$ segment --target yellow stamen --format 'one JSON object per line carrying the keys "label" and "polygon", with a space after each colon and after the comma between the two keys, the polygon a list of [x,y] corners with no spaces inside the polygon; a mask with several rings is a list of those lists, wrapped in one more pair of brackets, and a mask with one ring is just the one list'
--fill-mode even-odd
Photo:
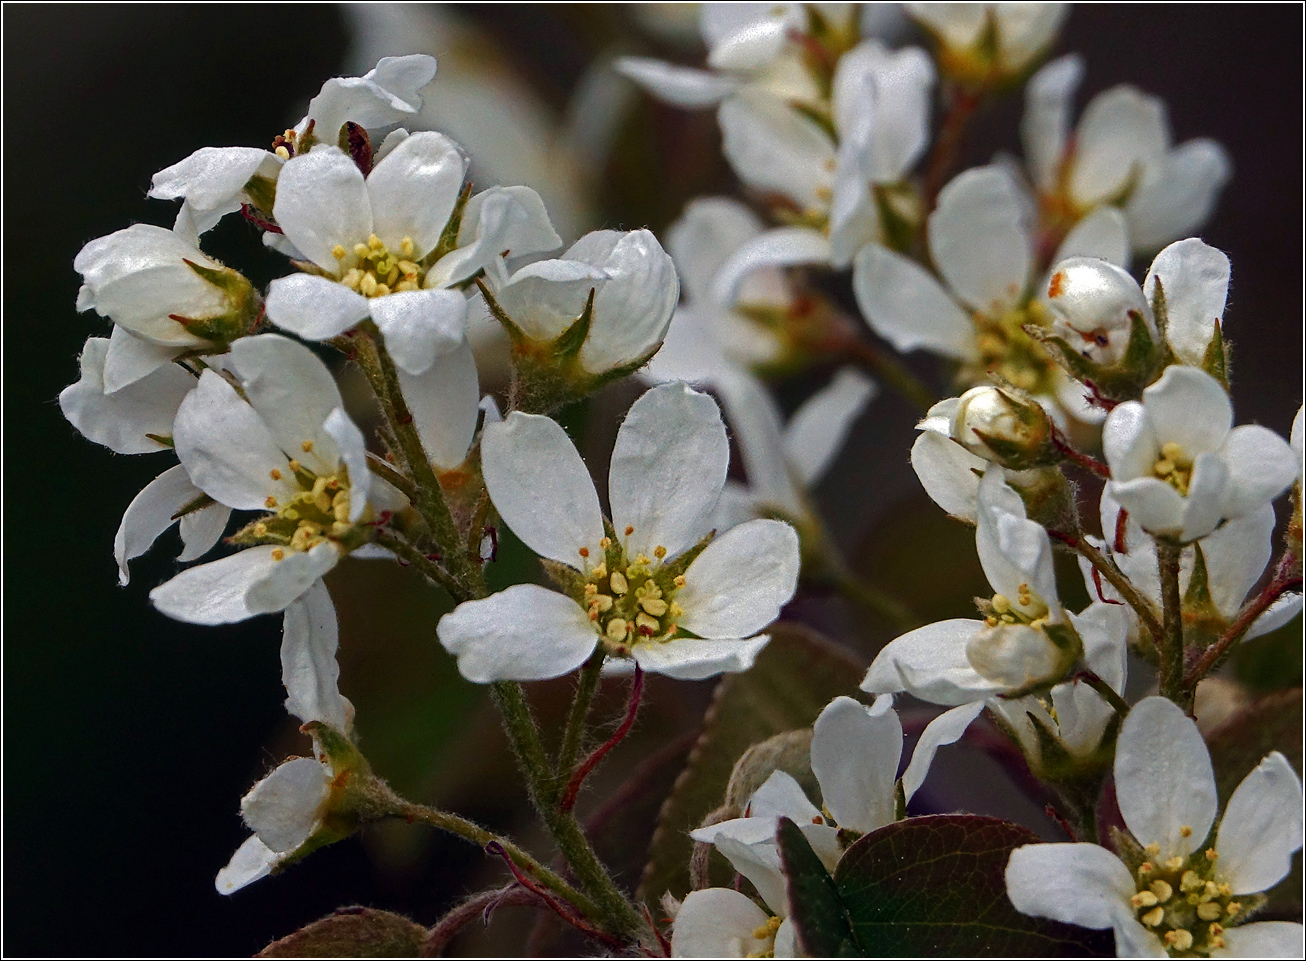
{"label": "yellow stamen", "polygon": [[343,245],[337,244],[332,249],[332,255],[337,260],[342,259],[349,253]]}
{"label": "yellow stamen", "polygon": [[268,496],[265,500],[265,506],[269,509],[274,509],[277,505],[277,499],[273,496]]}
{"label": "yellow stamen", "polygon": [[279,470],[274,468],[269,473],[270,478],[275,481],[282,479],[282,474]]}
{"label": "yellow stamen", "polygon": [[286,553],[280,548],[276,548],[272,551],[271,555],[274,561],[280,561],[284,559]]}
{"label": "yellow stamen", "polygon": [[1166,932],[1164,939],[1167,944],[1180,951],[1185,951],[1192,947],[1193,941],[1193,936],[1189,931],[1182,929],[1177,929]]}
{"label": "yellow stamen", "polygon": [[1204,921],[1214,921],[1218,919],[1223,912],[1219,904],[1215,902],[1207,902],[1197,906],[1196,910],[1197,916]]}
{"label": "yellow stamen", "polygon": [[1150,927],[1154,927],[1160,924],[1164,918],[1164,908],[1157,906],[1150,911],[1144,914],[1141,918],[1142,923]]}
{"label": "yellow stamen", "polygon": [[300,446],[302,451],[306,453],[314,451],[314,443],[311,439],[302,441]]}
{"label": "yellow stamen", "polygon": [[613,592],[618,595],[623,595],[628,592],[629,586],[626,577],[619,571],[613,572],[610,578],[610,585]]}
{"label": "yellow stamen", "polygon": [[1151,892],[1155,894],[1158,902],[1163,903],[1170,899],[1173,894],[1173,888],[1168,882],[1158,879],[1150,885]]}

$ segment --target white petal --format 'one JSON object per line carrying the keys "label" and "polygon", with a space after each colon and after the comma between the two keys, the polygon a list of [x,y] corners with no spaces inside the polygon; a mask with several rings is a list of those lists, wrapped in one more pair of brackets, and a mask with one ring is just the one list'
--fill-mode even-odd
{"label": "white petal", "polygon": [[876,384],[854,368],[844,368],[839,371],[826,386],[814,394],[795,412],[786,429],[784,438],[787,460],[803,485],[811,486],[823,476],[838,454],[853,424],[878,391]]}
{"label": "white petal", "polygon": [[911,450],[911,463],[923,487],[934,502],[950,514],[974,522],[978,515],[978,494],[979,478],[975,472],[993,468],[990,464],[947,437],[931,431],[924,431],[918,437]]}
{"label": "white petal", "polygon": [[1229,469],[1228,493],[1224,505],[1224,516],[1237,517],[1248,514],[1282,494],[1295,479],[1300,469],[1299,460],[1287,443],[1274,432],[1258,425],[1243,425],[1231,430],[1219,455]]}
{"label": "white petal", "polygon": [[[329,272],[336,272],[340,265],[331,252],[338,244],[350,251],[355,243],[366,241],[372,231],[373,219],[368,191],[363,175],[352,159],[335,147],[323,146],[285,162],[278,180],[276,199],[273,213],[286,238],[311,261]],[[333,143],[334,133],[323,138]]]}
{"label": "white petal", "polygon": [[1128,609],[1120,604],[1111,604],[1095,601],[1079,615],[1071,614],[1070,618],[1084,645],[1084,659],[1086,666],[1097,674],[1115,691],[1123,694],[1126,674],[1128,629],[1131,615]]}
{"label": "white petal", "polygon": [[1104,848],[1088,843],[1027,844],[1012,852],[1005,873],[1008,897],[1019,912],[1032,916],[1048,918],[1084,927],[1099,929],[1112,927],[1136,890],[1129,869],[1116,857]]}
{"label": "white petal", "polygon": [[201,557],[216,544],[224,532],[231,513],[230,508],[219,504],[214,504],[181,517],[180,534],[185,546],[183,550],[178,556],[178,561],[187,562]]}
{"label": "white petal", "polygon": [[696,392],[683,383],[672,383],[650,389],[632,405],[617,434],[611,461],[609,491],[614,526],[625,541],[628,555],[654,556],[654,548],[663,547],[667,556],[675,557],[696,543],[708,530],[707,523],[725,480],[729,459],[729,441],[715,401],[708,395]]}
{"label": "white petal", "polygon": [[1275,957],[1292,958],[1303,956],[1303,937],[1306,931],[1300,923],[1277,921],[1262,921],[1249,923],[1225,930],[1222,936],[1226,944],[1226,951],[1213,952],[1212,956],[1227,956],[1253,958],[1271,958]]}
{"label": "white petal", "polygon": [[1202,453],[1195,458],[1185,505],[1183,526],[1180,537],[1185,543],[1209,534],[1219,524],[1222,514],[1228,511],[1226,505],[1229,500],[1230,476],[1225,461],[1215,454]]}
{"label": "white petal", "polygon": [[796,589],[799,566],[798,537],[792,527],[780,521],[759,519],[735,527],[712,542],[685,571],[686,585],[678,592],[677,601],[687,612],[678,620],[681,627],[704,638],[746,637],[764,628],[775,620]]}
{"label": "white petal", "polygon": [[1143,402],[1159,443],[1176,442],[1191,459],[1201,452],[1218,452],[1228,436],[1233,417],[1232,406],[1228,395],[1215,379],[1199,369],[1174,364],[1166,369],[1161,378],[1144,391]]}
{"label": "white petal", "polygon": [[334,337],[355,326],[370,315],[371,307],[367,298],[345,286],[323,277],[307,274],[294,274],[271,281],[266,303],[267,317],[276,325],[310,340],[324,340]]}
{"label": "white petal", "polygon": [[334,542],[329,541],[316,545],[308,551],[287,553],[283,560],[277,561],[274,557],[270,565],[264,569],[263,576],[250,585],[245,598],[245,604],[253,614],[271,613],[283,610],[301,596],[336,565],[341,555],[341,550]]}
{"label": "white petal", "polygon": [[1027,83],[1025,91],[1025,110],[1021,123],[1021,137],[1025,155],[1034,182],[1039,189],[1046,191],[1053,187],[1057,171],[1064,154],[1073,95],[1081,80],[1083,71],[1083,58],[1077,54],[1067,54],[1045,65]]}
{"label": "white petal", "polygon": [[902,784],[905,800],[909,803],[916,792],[923,783],[939,747],[955,743],[985,707],[983,700],[953,708],[939,715],[928,724],[918,740],[907,768],[902,776]]}
{"label": "white petal", "polygon": [[329,79],[310,103],[308,113],[296,128],[301,133],[312,119],[318,138],[333,144],[346,121],[352,121],[366,128],[381,127],[401,120],[420,111],[423,102],[418,92],[431,81],[436,72],[436,58],[422,54],[405,56],[381,58],[375,67],[362,77],[336,78]]}
{"label": "white petal", "polygon": [[744,243],[762,232],[762,222],[747,206],[731,197],[698,198],[688,204],[683,215],[668,229],[666,246],[678,271],[686,301],[695,304],[707,298],[714,279],[729,256]]}
{"label": "white petal", "polygon": [[773,843],[746,844],[728,836],[719,836],[714,844],[737,871],[750,881],[769,908],[781,916],[788,915],[786,883],[778,847]]}
{"label": "white petal", "polygon": [[987,21],[989,8],[983,4],[961,3],[907,3],[905,7],[910,16],[936,35],[950,48],[963,51],[978,41]]}
{"label": "white petal", "polygon": [[577,567],[581,566],[581,547],[600,557],[598,543],[605,535],[597,494],[584,462],[562,428],[548,417],[512,412],[504,422],[490,425],[484,432],[482,442],[482,467],[487,490],[497,510],[516,536],[538,555]]}
{"label": "white petal", "polygon": [[1159,457],[1161,440],[1157,435],[1150,417],[1143,404],[1132,401],[1120,404],[1110,413],[1104,425],[1102,442],[1105,456],[1111,469],[1112,478],[1118,483],[1152,476],[1152,469]]}
{"label": "white petal", "polygon": [[203,493],[191,483],[184,469],[178,464],[155,478],[129,504],[115,537],[114,554],[118,564],[120,585],[126,585],[129,580],[128,561],[145,553],[159,536],[174,523],[173,517],[182,507]]}
{"label": "white petal", "polygon": [[872,717],[864,706],[851,698],[841,696],[832,701],[815,721],[811,752],[812,769],[820,785],[824,804],[841,827],[868,833],[894,821],[894,788],[902,746],[902,727],[896,712],[890,710]]}
{"label": "white petal", "polygon": [[1002,167],[992,166],[971,169],[953,179],[939,194],[938,205],[929,218],[928,240],[932,258],[942,277],[961,300],[973,308],[994,317],[1002,315],[1022,299],[1029,280],[1031,261],[1030,240],[1015,183]]}
{"label": "white petal", "polygon": [[651,58],[637,57],[620,57],[613,63],[616,71],[639,84],[642,88],[662,101],[681,108],[694,109],[714,106],[736,90],[738,81],[708,72],[676,65]]}
{"label": "white petal", "polygon": [[519,256],[557,249],[562,242],[549,220],[542,201],[536,192],[525,186],[492,187],[470,198],[464,209],[458,235],[458,248],[438,260],[427,273],[426,286],[447,287],[471,277],[506,252]]}
{"label": "white petal", "polygon": [[320,810],[328,795],[331,775],[316,758],[295,758],[281,764],[269,775],[259,782],[246,794],[241,803],[242,816],[248,825],[271,850],[281,853],[293,852],[304,843],[320,823]]}
{"label": "white petal", "polygon": [[997,593],[1005,594],[1017,608],[1021,584],[1054,610],[1057,605],[1056,583],[1049,538],[1043,526],[1026,518],[1024,504],[1020,497],[1005,481],[1002,472],[990,470],[980,482],[977,539],[977,549],[984,572]]}
{"label": "white petal", "polygon": [[480,394],[477,371],[471,347],[464,338],[458,349],[437,358],[428,370],[418,378],[399,371],[399,383],[428,458],[441,471],[451,470],[462,464],[472,443],[479,415]]}
{"label": "white petal", "polygon": [[866,182],[891,183],[903,180],[928,143],[930,111],[935,75],[931,59],[918,46],[891,51],[875,38],[859,44],[841,58],[834,78],[832,95],[835,124],[841,135],[840,166],[849,164],[849,150],[861,155],[852,163],[863,176],[863,190]]}
{"label": "white petal", "polygon": [[774,60],[784,48],[788,41],[789,24],[784,20],[771,18],[752,22],[733,32],[712,46],[709,52],[708,65],[717,70],[744,72],[763,68]]}
{"label": "white petal", "polygon": [[437,245],[463,185],[467,162],[462,150],[451,140],[439,133],[423,131],[411,134],[375,166],[366,180],[366,188],[371,206],[374,232],[390,251],[399,251],[404,238],[411,239],[417,257],[423,256]]}
{"label": "white petal", "polygon": [[1154,297],[1158,281],[1164,290],[1168,323],[1166,338],[1182,362],[1200,367],[1206,349],[1224,312],[1230,276],[1230,264],[1226,254],[1193,238],[1171,244],[1159,253],[1152,264],[1144,284],[1144,292],[1150,302]]}
{"label": "white petal", "polygon": [[1073,257],[1093,257],[1123,268],[1128,268],[1130,257],[1129,236],[1125,218],[1117,207],[1103,206],[1092,212],[1077,223],[1062,242],[1052,260],[1053,265]]}
{"label": "white petal", "polygon": [[1273,603],[1253,623],[1244,635],[1243,640],[1249,640],[1266,634],[1288,623],[1302,613],[1304,604],[1303,593],[1286,593]]}
{"label": "white petal", "polygon": [[827,264],[830,259],[830,245],[828,240],[816,231],[804,228],[782,227],[764,232],[742,243],[722,264],[713,282],[710,295],[720,307],[730,307],[737,301],[745,279],[755,271],[805,264]]}
{"label": "white petal", "polygon": [[1121,727],[1115,761],[1115,781],[1119,806],[1127,827],[1142,845],[1158,843],[1162,862],[1172,856],[1186,857],[1204,841],[1217,813],[1216,789],[1209,754],[1195,723],[1167,698],[1147,697],[1134,706]]}
{"label": "white petal", "polygon": [[269,875],[279,856],[264,844],[257,835],[253,835],[244,842],[233,855],[230,861],[216,876],[215,886],[219,894],[229,895],[257,880]]}
{"label": "white petal", "polygon": [[961,359],[974,359],[977,355],[974,327],[969,317],[929,273],[910,259],[877,245],[869,245],[860,251],[853,261],[853,286],[859,308],[874,331],[903,352],[923,347],[946,356]]}
{"label": "white petal", "polygon": [[734,440],[743,460],[751,496],[757,503],[767,505],[793,517],[801,516],[807,508],[786,455],[780,413],[768,390],[751,374],[728,371],[716,379],[716,386],[734,435]]}
{"label": "white petal", "polygon": [[495,294],[500,306],[528,337],[546,341],[553,340],[570,327],[582,314],[591,292],[603,289],[610,279],[609,273],[601,267],[570,260],[544,260],[529,265],[514,273],[510,281]]}
{"label": "white petal", "polygon": [[436,630],[442,645],[457,657],[459,670],[467,679],[480,684],[500,680],[537,680],[565,675],[587,661],[599,640],[585,610],[568,597],[535,585],[521,584],[481,600],[467,601],[441,619]]}
{"label": "white petal", "polygon": [[207,626],[242,621],[256,613],[247,606],[246,596],[251,585],[264,578],[273,562],[271,545],[245,549],[222,559],[185,570],[150,592],[150,601],[163,613],[178,620]]}
{"label": "white petal", "polygon": [[726,673],[738,673],[751,668],[757,656],[770,640],[769,635],[759,635],[751,638],[715,638],[708,640],[685,638],[656,642],[637,643],[632,650],[632,656],[643,670],[683,680],[698,680]]}
{"label": "white petal", "polygon": [[993,8],[1000,56],[1007,69],[1015,71],[1022,68],[1051,45],[1057,32],[1069,11],[1066,3],[1034,3],[1016,2],[995,4]]}
{"label": "white petal", "polygon": [[1218,877],[1232,886],[1234,895],[1250,894],[1268,890],[1289,874],[1294,853],[1303,846],[1303,785],[1284,756],[1273,751],[1243,780],[1230,798],[1218,831],[1215,846],[1219,856],[1216,867]]}
{"label": "white petal", "polygon": [[453,290],[399,291],[370,301],[371,315],[384,337],[387,348],[398,368],[408,374],[420,375],[430,368],[436,357],[453,351],[465,340],[467,301],[463,293]]}
{"label": "white petal", "polygon": [[893,640],[880,651],[860,685],[862,690],[874,693],[908,692],[925,701],[952,706],[964,704],[1003,692],[1007,687],[983,677],[971,666],[966,654],[967,643],[985,626],[981,620],[949,619],[914,630]]}
{"label": "white petal", "polygon": [[1175,488],[1156,477],[1144,477],[1121,483],[1110,481],[1107,486],[1112,495],[1129,513],[1131,518],[1151,533],[1178,536],[1183,533],[1185,516],[1185,499]]}
{"label": "white petal", "polygon": [[162,346],[134,335],[124,327],[115,324],[109,339],[108,351],[103,362],[103,387],[105,393],[113,393],[140,380],[170,364],[179,353],[176,347]]}
{"label": "white petal", "polygon": [[1227,153],[1217,142],[1205,139],[1187,141],[1147,168],[1125,207],[1131,238],[1136,249],[1142,251],[1154,250],[1175,239],[1194,233],[1204,225],[1213,211],[1218,194],[1231,175],[1233,166]]}
{"label": "white petal", "polygon": [[348,519],[350,523],[358,523],[367,507],[373,476],[367,462],[366,443],[361,431],[342,409],[338,407],[331,411],[322,426],[322,432],[331,438],[339,454],[339,462],[347,471],[350,485]]}
{"label": "white petal", "polygon": [[104,393],[104,362],[111,341],[103,338],[88,338],[80,357],[81,377],[78,382],[65,388],[59,395],[60,409],[72,425],[88,439],[123,454],[146,453],[163,450],[165,446],[145,435],[153,434],[165,437],[173,433],[174,418],[183,399],[196,385],[196,379],[184,370],[171,364],[138,381],[111,394]]}
{"label": "white petal", "polygon": [[1142,165],[1160,158],[1168,147],[1168,136],[1164,105],[1159,98],[1145,95],[1133,87],[1121,85],[1099,94],[1089,103],[1080,121],[1070,176],[1069,190],[1072,197],[1081,207],[1087,208],[1112,198],[1124,189],[1132,177],[1141,172]]}
{"label": "white petal", "polygon": [[[788,817],[800,825],[811,822],[812,818],[822,814],[808,798],[794,777],[783,770],[774,770],[748,801],[745,817],[749,819],[773,819],[781,817]],[[774,840],[775,830],[773,826],[767,839]]]}
{"label": "white petal", "polygon": [[281,650],[282,680],[287,692],[286,710],[304,722],[320,721],[342,733],[347,730],[347,706],[338,689],[339,667],[336,660],[338,630],[335,610],[325,584],[319,580],[298,600],[285,609]]}
{"label": "white petal", "polygon": [[[174,423],[173,434],[177,455],[194,484],[219,502],[234,509],[263,510],[268,495],[287,500],[299,490],[289,479],[286,469],[286,457],[269,429],[251,406],[240,398],[230,384],[213,372],[205,370],[198,385],[181,404]],[[288,476],[280,480],[273,480],[272,471]]]}
{"label": "white petal", "polygon": [[822,208],[824,191],[829,189],[831,176],[826,164],[834,159],[835,150],[827,135],[813,122],[806,119],[778,99],[767,94],[747,90],[722,102],[718,115],[723,135],[722,148],[733,170],[749,186],[762,191],[775,191],[790,198],[802,208]]}
{"label": "white petal", "polygon": [[239,209],[242,202],[248,199],[243,189],[255,174],[271,179],[277,178],[281,164],[280,158],[264,149],[246,147],[203,147],[179,162],[156,173],[147,197],[185,200],[184,209],[190,210],[197,233],[206,232],[227,214]]}
{"label": "white petal", "polygon": [[608,272],[609,280],[596,293],[592,327],[580,353],[581,364],[590,372],[601,373],[618,366],[631,363],[652,351],[662,342],[679,298],[679,285],[673,262],[649,230],[638,230],[621,234],[608,231],[592,232],[567,250],[566,257],[600,267]]}
{"label": "white petal", "polygon": [[324,363],[307,346],[279,335],[265,334],[240,339],[232,344],[231,355],[250,404],[271,433],[286,456],[297,459],[318,474],[334,474],[339,467],[339,446],[322,428],[332,411],[344,406],[334,378]]}
{"label": "white petal", "polygon": [[718,957],[747,957],[769,948],[764,940],[753,938],[753,932],[766,924],[768,917],[754,902],[739,892],[725,888],[709,888],[690,892],[681,905],[674,919],[671,951],[673,957],[707,958]]}

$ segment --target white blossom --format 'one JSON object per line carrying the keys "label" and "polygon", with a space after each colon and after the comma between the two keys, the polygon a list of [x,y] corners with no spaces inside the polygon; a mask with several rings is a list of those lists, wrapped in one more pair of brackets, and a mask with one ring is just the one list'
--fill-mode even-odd
{"label": "white blossom", "polygon": [[344,412],[339,392],[329,370],[305,347],[275,334],[240,339],[232,347],[232,363],[247,401],[225,379],[212,371],[204,371],[195,390],[181,403],[173,430],[178,457],[194,485],[219,503],[233,509],[271,512],[241,532],[253,545],[224,558],[182,572],[150,593],[154,605],[170,616],[197,624],[225,623],[280,610],[303,594],[346,553],[368,541],[369,493],[385,498],[389,492],[370,476],[362,434]]}
{"label": "white blossom", "polygon": [[1196,368],[1174,365],[1144,391],[1142,401],[1123,402],[1112,411],[1105,424],[1102,444],[1112,473],[1107,490],[1149,533],[1191,541],[1209,535],[1222,521],[1248,515],[1282,494],[1298,473],[1298,462],[1288,444],[1270,430],[1253,424],[1232,428],[1233,411],[1229,396],[1213,377]]}
{"label": "white blossom", "polygon": [[681,573],[678,558],[701,541],[724,482],[729,453],[725,431],[713,400],[679,383],[653,388],[633,405],[618,433],[608,476],[614,538],[607,535],[594,486],[582,460],[560,426],[546,417],[516,413],[484,430],[481,454],[487,490],[504,521],[527,546],[543,557],[574,569],[577,586],[572,597],[526,583],[462,605],[442,619],[437,630],[442,644],[457,656],[460,672],[473,681],[530,680],[563,675],[583,664],[599,644],[611,655],[631,658],[645,670],[691,680],[748,668],[769,637],[756,634],[773,621],[795,590],[798,570],[798,538],[789,525],[773,520],[752,520],[711,541]]}
{"label": "white blossom", "polygon": [[1092,928],[1114,930],[1117,956],[1299,956],[1302,950],[1303,926],[1285,922],[1246,922],[1252,896],[1269,889],[1289,873],[1292,856],[1303,845],[1302,782],[1279,752],[1270,753],[1237,787],[1217,825],[1216,784],[1208,752],[1195,723],[1167,698],[1148,697],[1133,708],[1120,729],[1115,762],[1115,785],[1120,811],[1145,860],[1127,863],[1103,847],[1088,843],[1027,845],[1013,851],[1006,871],[1007,895],[1022,913]]}
{"label": "white blossom", "polygon": [[1051,46],[1070,7],[1064,3],[954,3],[905,3],[907,12],[933,34],[942,49],[940,55],[945,67],[952,73],[982,81],[993,79],[1000,81],[1019,74]]}
{"label": "white blossom", "polygon": [[[183,200],[177,228],[198,235],[212,228],[222,217],[239,209],[244,202],[258,206],[258,199],[247,191],[247,186],[255,176],[274,183],[289,152],[282,148],[286,155],[254,147],[204,147],[181,161],[155,174],[148,197]],[[419,91],[431,81],[436,71],[436,59],[423,55],[382,58],[373,70],[358,78],[331,78],[310,103],[308,113],[290,132],[305,134],[311,122],[316,140],[335,145],[341,127],[348,120],[370,129],[383,128],[417,114],[423,104]]]}
{"label": "white blossom", "polygon": [[1029,81],[1022,135],[1034,182],[1041,195],[1066,210],[1073,221],[1104,205],[1120,206],[1129,224],[1129,240],[1136,251],[1151,252],[1200,228],[1210,215],[1220,190],[1232,172],[1225,149],[1210,139],[1194,139],[1172,148],[1164,102],[1127,85],[1118,86],[1097,95],[1086,107],[1072,138],[1068,133],[1071,103],[1083,69],[1078,55],[1069,55],[1046,65]]}

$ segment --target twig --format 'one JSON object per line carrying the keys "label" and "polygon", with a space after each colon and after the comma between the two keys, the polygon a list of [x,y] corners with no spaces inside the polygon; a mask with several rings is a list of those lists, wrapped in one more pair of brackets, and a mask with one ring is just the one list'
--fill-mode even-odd
{"label": "twig", "polygon": [[1192,697],[1184,695],[1184,645],[1181,589],[1179,583],[1182,547],[1178,542],[1169,538],[1157,537],[1156,541],[1157,559],[1163,606],[1163,633],[1158,648],[1160,656],[1159,669],[1160,693],[1187,710]]}
{"label": "twig", "polygon": [[371,452],[367,452],[368,467],[372,472],[385,480],[405,495],[411,502],[415,502],[417,495],[416,488],[412,481],[396,469],[383,458]]}
{"label": "twig", "polygon": [[488,913],[502,906],[544,906],[540,897],[534,891],[515,883],[511,885],[479,893],[468,898],[447,912],[429,931],[427,940],[423,946],[420,957],[438,957],[463,928],[480,916],[488,922]]}
{"label": "twig", "polygon": [[1083,681],[1095,690],[1116,712],[1122,720],[1129,712],[1130,708],[1127,702],[1109,684],[1093,671],[1089,670],[1080,671],[1073,680]]}
{"label": "twig", "polygon": [[1138,616],[1158,647],[1164,636],[1164,626],[1157,617],[1152,603],[1139,592],[1108,556],[1096,549],[1080,534],[1070,534],[1049,529],[1049,536],[1084,557],[1120,594]]}
{"label": "twig", "polygon": [[1054,424],[1052,428],[1051,439],[1053,445],[1064,457],[1084,469],[1102,478],[1109,479],[1111,475],[1109,466],[1074,448]]}
{"label": "twig", "polygon": [[585,723],[593,697],[600,681],[602,668],[606,655],[602,646],[598,646],[588,662],[581,669],[577,688],[566,723],[554,771],[561,787],[569,782],[574,773],[576,763],[585,729]]}
{"label": "twig", "polygon": [[610,738],[596,749],[576,770],[565,790],[559,805],[560,811],[569,812],[574,807],[581,787],[585,779],[610,751],[616,747],[627,735],[633,726],[640,703],[643,685],[643,672],[637,663],[634,673],[626,715],[622,722]]}
{"label": "twig", "polygon": [[622,948],[624,943],[587,923],[584,919],[567,910],[517,867],[512,857],[502,844],[495,841],[485,845],[486,852],[501,857],[510,869],[518,883],[534,893],[563,919],[589,937],[613,948]]}
{"label": "twig", "polygon": [[393,534],[378,530],[374,537],[375,543],[390,550],[400,557],[402,561],[415,567],[431,580],[444,588],[456,602],[460,603],[469,599],[466,589],[439,563],[433,560],[424,553]]}

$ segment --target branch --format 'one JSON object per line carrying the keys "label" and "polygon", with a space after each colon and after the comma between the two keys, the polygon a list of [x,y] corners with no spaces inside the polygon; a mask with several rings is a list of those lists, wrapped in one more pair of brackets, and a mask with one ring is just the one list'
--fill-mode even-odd
{"label": "branch", "polygon": [[1049,530],[1049,535],[1083,557],[1117,590],[1138,616],[1158,647],[1164,636],[1164,629],[1151,602],[1140,593],[1109,557],[1094,547],[1081,535]]}
{"label": "branch", "polygon": [[544,906],[542,899],[533,890],[514,883],[506,887],[493,889],[473,895],[454,907],[429,929],[428,938],[422,949],[421,957],[438,957],[463,928],[480,916],[488,924],[490,914],[501,906]]}
{"label": "branch", "polygon": [[374,542],[392,551],[405,562],[415,567],[429,579],[443,587],[458,604],[473,598],[464,586],[454,578],[445,568],[422,552],[402,539],[379,529],[374,536]]}
{"label": "branch", "polygon": [[1185,697],[1183,671],[1184,649],[1182,599],[1179,580],[1180,576],[1182,546],[1175,540],[1159,537],[1155,541],[1163,607],[1163,632],[1159,646],[1160,694],[1169,698],[1187,711],[1192,697]]}
{"label": "branch", "polygon": [[585,729],[585,723],[593,697],[599,684],[602,668],[606,655],[602,646],[598,646],[588,662],[581,669],[578,686],[568,716],[554,772],[560,785],[569,782],[574,773],[577,758]]}

